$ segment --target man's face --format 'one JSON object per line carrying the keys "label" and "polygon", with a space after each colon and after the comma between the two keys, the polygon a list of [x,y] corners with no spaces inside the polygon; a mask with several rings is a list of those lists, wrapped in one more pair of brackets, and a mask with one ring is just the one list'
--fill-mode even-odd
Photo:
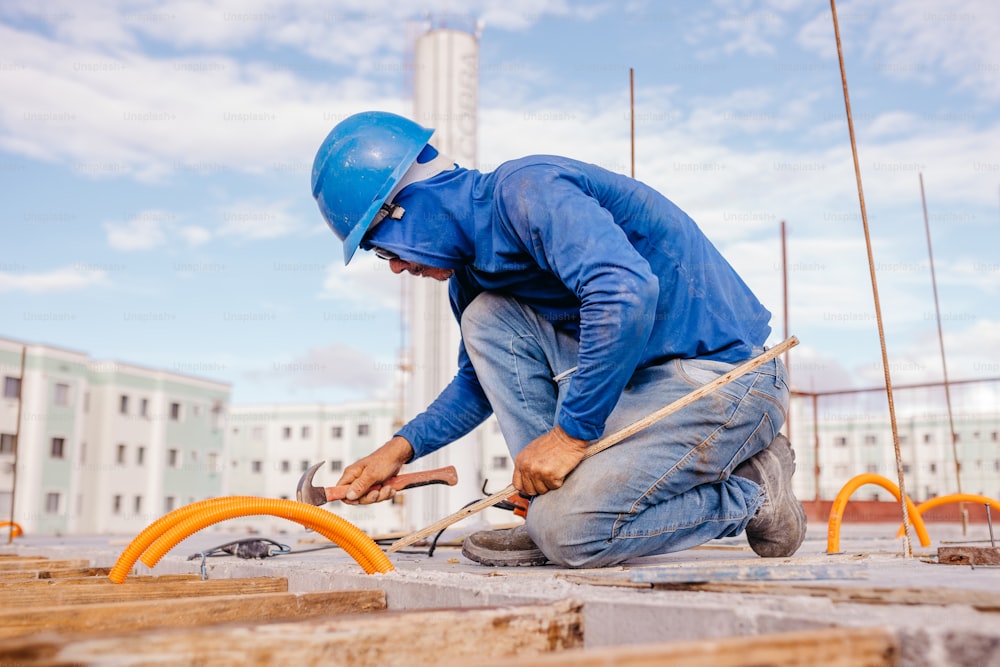
{"label": "man's face", "polygon": [[405,271],[415,276],[419,276],[431,278],[440,281],[447,281],[455,271],[448,269],[435,268],[401,259],[396,254],[381,248],[376,247],[373,249],[377,257],[389,262],[390,268],[393,273],[398,274]]}
{"label": "man's face", "polygon": [[440,281],[448,281],[455,271],[448,269],[435,268],[420,264],[403,260],[398,258],[389,259],[390,268],[392,272],[398,274],[405,271],[415,276],[431,278]]}

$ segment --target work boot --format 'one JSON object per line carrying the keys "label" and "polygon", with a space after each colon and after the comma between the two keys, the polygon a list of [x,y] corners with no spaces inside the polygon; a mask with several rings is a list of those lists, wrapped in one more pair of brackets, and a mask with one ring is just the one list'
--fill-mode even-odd
{"label": "work boot", "polygon": [[466,558],[486,566],[529,566],[545,564],[548,559],[535,544],[528,534],[526,526],[521,525],[514,528],[478,531],[464,539],[462,553]]}
{"label": "work boot", "polygon": [[748,479],[758,484],[764,492],[764,501],[754,516],[746,525],[746,533],[751,548],[761,557],[787,557],[793,555],[803,542],[807,524],[805,512],[800,502],[795,498],[792,486],[792,477],[795,470],[795,457],[793,449],[785,436],[779,434],[766,448],[738,466],[731,474]]}

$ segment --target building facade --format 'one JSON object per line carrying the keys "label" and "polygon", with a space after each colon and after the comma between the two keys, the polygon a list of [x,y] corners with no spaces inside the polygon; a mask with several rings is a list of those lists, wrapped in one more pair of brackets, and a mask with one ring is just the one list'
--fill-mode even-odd
{"label": "building facade", "polygon": [[[172,508],[223,494],[224,422],[230,395],[229,385],[187,375],[115,362],[93,361],[84,353],[47,346],[0,339],[0,371],[5,389],[0,404],[0,518],[7,519],[14,499],[14,519],[25,531],[50,534],[135,533]],[[20,432],[17,442],[16,492],[14,470],[14,448],[20,406]],[[24,353],[24,374],[21,378],[22,349]]]}

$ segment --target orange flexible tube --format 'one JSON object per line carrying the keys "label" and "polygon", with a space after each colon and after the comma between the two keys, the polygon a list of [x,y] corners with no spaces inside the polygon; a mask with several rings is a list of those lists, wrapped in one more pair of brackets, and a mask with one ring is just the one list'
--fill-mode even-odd
{"label": "orange flexible tube", "polygon": [[18,523],[9,521],[2,521],[0,524],[0,528],[10,527],[10,535],[13,539],[13,537],[18,537],[23,535],[23,529]]}
{"label": "orange flexible tube", "polygon": [[[226,519],[256,514],[271,514],[297,520],[286,513],[267,511],[257,512],[258,501],[266,501],[269,506],[273,499],[234,496],[212,499],[198,503],[197,511],[178,514],[168,525],[164,524],[147,546],[140,559],[147,566],[154,567],[166,552],[179,542],[200,529]],[[343,548],[370,574],[380,569],[376,562],[386,558],[381,550],[375,547],[376,557],[355,545],[367,542],[374,544],[366,535],[338,516],[321,511],[318,516],[315,512],[297,522],[323,534]],[[348,540],[336,539],[323,531],[323,524],[332,516],[333,535],[348,533],[353,538]],[[283,504],[291,501],[272,501]],[[183,532],[194,525],[199,527]],[[294,503],[293,509],[302,503]]]}
{"label": "orange flexible tube", "polygon": [[[228,501],[237,504],[248,499],[264,500],[256,497],[232,496],[204,500],[181,507],[165,515],[143,530],[125,550],[119,560],[120,566],[116,564],[109,575],[112,580],[119,583],[125,579],[130,569],[151,544],[166,532],[178,524],[215,506],[224,501]],[[352,553],[347,549],[369,574],[378,569],[369,558],[360,553],[361,561],[357,552]],[[341,543],[323,531],[322,527],[312,523],[302,525],[323,534],[336,543]],[[331,521],[344,520],[324,512],[319,517],[334,517]],[[149,562],[146,558],[142,558],[143,562],[151,566],[160,560]],[[247,513],[237,513],[228,518],[245,515]],[[267,511],[258,513],[272,513]]]}
{"label": "orange flexible tube", "polygon": [[[929,510],[942,505],[953,503],[971,502],[981,504],[987,504],[1000,513],[1000,502],[978,494],[954,493],[932,498],[921,503],[916,506],[916,513],[922,517],[923,513]],[[896,535],[902,535],[902,525]]]}
{"label": "orange flexible tube", "polygon": [[[840,529],[843,513],[851,494],[861,486],[871,483],[877,484],[893,494],[897,501],[901,499],[898,487],[888,479],[880,475],[872,473],[865,473],[856,476],[846,483],[837,495],[831,509],[828,527],[828,553],[839,553],[840,535]],[[910,499],[907,495],[906,500],[908,511],[921,545],[927,547],[930,543],[930,539],[923,521]]]}
{"label": "orange flexible tube", "polygon": [[312,505],[289,500],[270,499],[250,496],[231,496],[200,501],[174,510],[148,526],[126,547],[108,576],[114,583],[122,583],[137,560],[154,542],[172,530],[171,542],[162,541],[157,548],[157,555],[143,558],[144,563],[155,565],[164,554],[178,542],[204,527],[229,518],[260,514],[268,514],[292,520],[316,531],[340,546],[360,564],[367,573],[393,571],[393,567],[387,556],[367,535],[342,518]]}
{"label": "orange flexible tube", "polygon": [[[312,505],[294,501],[251,497],[247,499],[238,497],[234,499],[221,498],[218,503],[210,503],[201,511],[180,521],[168,529],[153,542],[141,557],[142,562],[150,567],[154,567],[164,555],[178,543],[194,533],[208,526],[230,518],[258,514],[272,514],[295,521],[324,534],[340,546],[370,574],[376,571],[388,572],[393,568],[386,555],[368,536],[344,519]],[[264,511],[274,503],[278,504],[277,511]]]}

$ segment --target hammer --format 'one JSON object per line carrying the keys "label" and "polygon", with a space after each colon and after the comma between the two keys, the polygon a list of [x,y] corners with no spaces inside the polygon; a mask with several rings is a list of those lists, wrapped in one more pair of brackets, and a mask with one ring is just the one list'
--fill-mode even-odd
{"label": "hammer", "polygon": [[[296,492],[296,499],[301,502],[319,506],[331,501],[341,500],[346,498],[350,485],[323,487],[313,485],[313,476],[326,462],[322,461],[307,469],[299,479]],[[397,491],[432,484],[446,484],[453,487],[458,481],[456,469],[453,465],[432,470],[409,473],[395,476],[372,488],[390,487]]]}

